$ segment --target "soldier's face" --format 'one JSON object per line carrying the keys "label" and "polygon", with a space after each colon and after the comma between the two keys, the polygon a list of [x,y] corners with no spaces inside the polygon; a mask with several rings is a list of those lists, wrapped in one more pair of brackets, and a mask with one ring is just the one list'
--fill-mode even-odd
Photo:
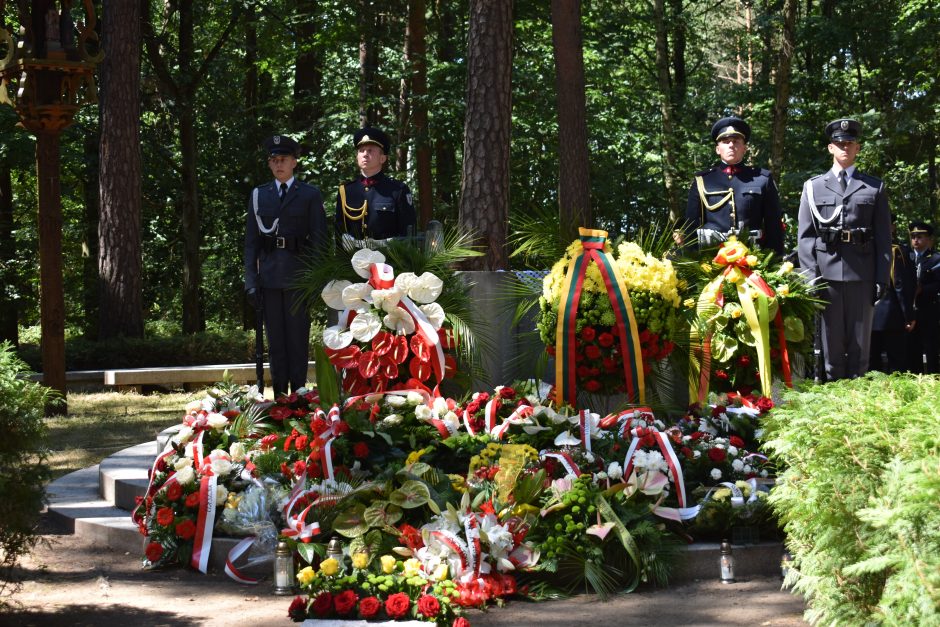
{"label": "soldier's face", "polygon": [[371,176],[381,170],[387,159],[387,157],[381,148],[374,144],[365,144],[357,148],[357,164],[362,173],[367,176]]}
{"label": "soldier's face", "polygon": [[860,144],[855,141],[839,141],[828,144],[829,153],[833,155],[834,161],[840,165],[844,169],[854,164],[860,149]]}
{"label": "soldier's face", "polygon": [[932,237],[924,233],[911,234],[911,245],[914,250],[918,252],[922,252],[932,246]]}
{"label": "soldier's face", "polygon": [[280,182],[287,182],[292,176],[297,164],[296,158],[289,155],[271,155],[268,159],[268,164],[271,171],[275,178]]}
{"label": "soldier's face", "polygon": [[718,140],[716,144],[716,153],[722,161],[730,165],[735,165],[742,161],[747,149],[747,145],[741,136],[733,135]]}

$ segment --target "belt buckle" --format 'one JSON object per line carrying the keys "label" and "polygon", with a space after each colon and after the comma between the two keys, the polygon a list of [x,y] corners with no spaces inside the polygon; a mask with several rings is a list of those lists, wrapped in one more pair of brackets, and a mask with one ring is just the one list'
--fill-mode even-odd
{"label": "belt buckle", "polygon": [[276,237],[275,238],[275,247],[279,249],[285,249],[286,247],[286,241],[284,237],[278,236]]}
{"label": "belt buckle", "polygon": [[852,232],[844,228],[841,232],[841,242],[846,243],[852,243]]}

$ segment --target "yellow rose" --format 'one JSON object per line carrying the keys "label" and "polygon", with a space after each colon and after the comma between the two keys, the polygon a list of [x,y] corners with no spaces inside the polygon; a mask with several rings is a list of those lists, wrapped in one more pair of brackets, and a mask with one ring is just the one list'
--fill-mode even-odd
{"label": "yellow rose", "polygon": [[397,561],[395,557],[390,555],[385,555],[380,558],[381,567],[384,574],[390,574],[394,572],[397,564]]}
{"label": "yellow rose", "polygon": [[367,567],[369,560],[369,554],[364,552],[357,552],[352,555],[352,566],[357,569],[363,569]]}
{"label": "yellow rose", "polygon": [[792,262],[786,261],[781,266],[779,270],[779,274],[786,274],[792,271],[794,267],[794,265]]}
{"label": "yellow rose", "polygon": [[323,575],[328,576],[332,576],[337,574],[339,570],[339,562],[333,558],[329,558],[321,562],[320,567],[320,571]]}
{"label": "yellow rose", "polygon": [[309,565],[298,572],[296,576],[298,581],[301,586],[306,586],[312,583],[316,578],[316,574],[313,569]]}
{"label": "yellow rose", "polygon": [[414,558],[410,558],[403,563],[404,570],[404,574],[407,578],[418,576],[421,572],[421,565],[420,561]]}
{"label": "yellow rose", "polygon": [[786,284],[779,286],[776,291],[777,295],[784,296],[790,295],[789,294],[789,286]]}

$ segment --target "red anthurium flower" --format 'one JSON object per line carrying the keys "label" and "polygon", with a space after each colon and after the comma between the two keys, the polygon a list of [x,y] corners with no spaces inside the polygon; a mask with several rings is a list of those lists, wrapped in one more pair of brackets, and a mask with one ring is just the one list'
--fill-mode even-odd
{"label": "red anthurium flower", "polygon": [[375,376],[378,372],[380,363],[378,355],[372,351],[366,351],[361,354],[358,366],[358,371],[362,378],[369,379]]}
{"label": "red anthurium flower", "polygon": [[445,368],[444,377],[452,377],[456,371],[457,367],[457,363],[455,358],[451,355],[445,354],[444,362]]}
{"label": "red anthurium flower", "polygon": [[379,331],[372,340],[371,344],[373,351],[379,355],[385,355],[392,349],[395,337],[395,336],[386,331]]}
{"label": "red anthurium flower", "polygon": [[414,334],[411,338],[410,343],[410,347],[413,354],[416,358],[422,361],[429,361],[431,357],[431,348],[420,335]]}
{"label": "red anthurium flower", "polygon": [[396,336],[392,350],[392,356],[396,363],[401,364],[406,360],[409,354],[408,342],[406,336]]}
{"label": "red anthurium flower", "polygon": [[409,372],[413,377],[422,381],[426,381],[432,375],[432,369],[429,363],[421,361],[417,359],[412,359],[409,364]]}
{"label": "red anthurium flower", "polygon": [[395,379],[398,375],[399,367],[391,355],[386,354],[380,358],[379,373],[387,379]]}

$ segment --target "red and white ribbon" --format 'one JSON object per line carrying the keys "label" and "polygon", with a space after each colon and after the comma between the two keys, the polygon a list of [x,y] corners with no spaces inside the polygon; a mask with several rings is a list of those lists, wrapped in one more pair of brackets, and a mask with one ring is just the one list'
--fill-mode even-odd
{"label": "red and white ribbon", "polygon": [[250,536],[243,539],[230,550],[227,557],[224,571],[230,578],[239,583],[247,585],[255,585],[259,583],[259,579],[252,578],[241,573],[234,563],[237,559],[251,547],[255,540],[255,536]]}
{"label": "red and white ribbon", "polygon": [[199,489],[199,505],[193,549],[190,562],[191,566],[203,573],[207,573],[208,560],[211,547],[215,520],[217,475],[202,476]]}
{"label": "red and white ribbon", "polygon": [[540,459],[551,458],[558,460],[566,470],[568,474],[579,476],[583,474],[568,452],[560,451],[556,451],[544,450],[539,452]]}
{"label": "red and white ribbon", "polygon": [[633,458],[643,436],[649,435],[653,436],[665,460],[673,479],[680,507],[686,507],[686,495],[682,470],[678,459],[666,434],[651,426],[651,427],[633,429],[633,438],[626,454],[623,465],[624,469],[624,477],[628,478],[633,468]]}

